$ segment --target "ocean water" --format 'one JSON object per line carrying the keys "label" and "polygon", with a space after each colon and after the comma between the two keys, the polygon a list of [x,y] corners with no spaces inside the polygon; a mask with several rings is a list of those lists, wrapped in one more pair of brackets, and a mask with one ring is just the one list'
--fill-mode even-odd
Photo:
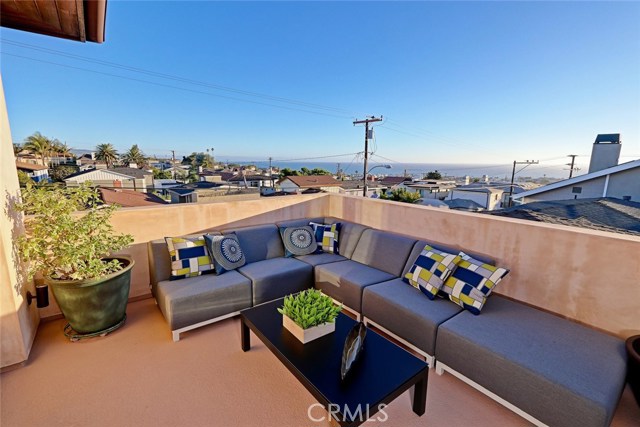
{"label": "ocean water", "polygon": [[[380,175],[400,176],[406,174],[415,178],[422,178],[426,173],[436,170],[446,177],[463,177],[468,175],[473,178],[480,178],[485,174],[495,180],[502,179],[510,180],[514,164],[459,164],[415,163],[389,163],[390,169],[380,167],[372,168],[384,163],[377,162],[369,162],[368,168],[371,174]],[[523,165],[517,165],[516,169],[518,178],[568,178],[568,167],[560,165],[531,165],[523,169]],[[276,167],[294,169],[298,170],[303,167],[324,169],[336,174],[338,166],[338,162],[296,161],[298,162],[275,161],[271,164]],[[363,168],[363,162],[339,163],[344,173],[349,174],[362,174]],[[253,164],[263,168],[269,166],[268,162],[236,162],[242,164]]]}

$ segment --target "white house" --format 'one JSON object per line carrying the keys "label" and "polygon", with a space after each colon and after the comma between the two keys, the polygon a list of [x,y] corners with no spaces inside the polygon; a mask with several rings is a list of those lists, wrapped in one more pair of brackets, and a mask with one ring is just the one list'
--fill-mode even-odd
{"label": "white house", "polygon": [[450,190],[455,187],[455,181],[443,180],[419,180],[413,182],[409,181],[403,182],[397,185],[396,188],[401,189],[406,189],[407,191],[419,193],[422,199],[430,199],[445,200],[449,195]]}
{"label": "white house", "polygon": [[501,201],[504,190],[500,188],[467,186],[462,186],[451,190],[448,200],[454,200],[459,199],[466,200],[470,200],[478,204],[487,210],[493,210],[501,207]]}
{"label": "white house", "polygon": [[48,168],[45,166],[35,164],[16,161],[16,169],[25,172],[34,182],[49,181]]}
{"label": "white house", "polygon": [[621,149],[620,134],[599,134],[593,145],[589,169],[587,174],[571,178],[517,194],[512,197],[515,204],[520,204],[538,201],[546,201],[610,197],[629,200],[640,201],[640,159],[620,164],[618,162]]}
{"label": "white house", "polygon": [[153,187],[153,176],[152,172],[130,168],[116,168],[112,169],[93,169],[73,174],[64,179],[65,182],[68,187],[76,187],[85,182],[89,181],[96,187],[131,189],[142,192],[146,192],[148,187]]}

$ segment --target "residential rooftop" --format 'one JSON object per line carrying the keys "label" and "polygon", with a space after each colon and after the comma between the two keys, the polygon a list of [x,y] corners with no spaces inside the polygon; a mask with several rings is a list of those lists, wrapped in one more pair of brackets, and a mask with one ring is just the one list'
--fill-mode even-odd
{"label": "residential rooftop", "polygon": [[38,171],[42,170],[46,170],[49,168],[48,167],[41,165],[23,162],[16,161],[16,168],[19,170]]}
{"label": "residential rooftop", "polygon": [[307,176],[290,176],[284,177],[281,181],[287,180],[287,179],[291,181],[300,188],[326,187],[331,186],[341,186],[341,181],[336,180],[333,176],[327,175],[309,175]]}
{"label": "residential rooftop", "polygon": [[157,205],[167,204],[167,202],[161,198],[151,193],[144,193],[133,190],[100,188],[98,190],[102,199],[105,204],[114,205],[118,205],[122,207],[156,206]]}
{"label": "residential rooftop", "polygon": [[640,203],[608,197],[604,198],[575,199],[555,201],[543,201],[529,203],[491,212],[492,215],[531,220],[613,232],[631,234],[640,236]]}

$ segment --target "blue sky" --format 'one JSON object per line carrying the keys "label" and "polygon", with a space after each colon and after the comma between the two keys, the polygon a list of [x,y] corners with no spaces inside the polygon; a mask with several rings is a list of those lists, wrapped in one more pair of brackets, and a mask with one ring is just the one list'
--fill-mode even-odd
{"label": "blue sky", "polygon": [[[636,3],[463,2],[353,3],[266,2],[254,3],[198,2],[194,3],[111,1],[108,8],[105,44],[79,43],[2,28],[2,74],[13,137],[18,143],[36,130],[66,142],[74,148],[89,148],[108,141],[122,151],[137,143],[147,154],[167,155],[172,148],[179,155],[214,147],[217,158],[290,159],[343,155],[346,162],[363,149],[363,129],[352,125],[353,118],[381,114],[388,120],[376,128],[376,155],[399,162],[510,164],[513,160],[540,159],[547,164],[565,162],[568,154],[588,155],[577,159],[586,166],[595,134],[622,132],[624,162],[640,156],[640,5]],[[195,84],[98,64],[95,59],[199,82]],[[279,101],[276,97],[329,107],[325,108]],[[218,90],[218,85],[252,94]]]}

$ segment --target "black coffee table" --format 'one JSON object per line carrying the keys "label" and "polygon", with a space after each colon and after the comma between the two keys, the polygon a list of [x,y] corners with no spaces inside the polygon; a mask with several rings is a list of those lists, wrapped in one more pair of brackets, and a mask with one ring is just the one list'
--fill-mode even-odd
{"label": "black coffee table", "polygon": [[381,410],[377,416],[379,421],[385,421],[384,406],[414,385],[413,410],[419,417],[425,413],[428,374],[428,365],[372,330],[367,331],[363,352],[344,382],[340,377],[341,357],[346,336],[356,322],[341,312],[337,319],[335,332],[303,345],[282,324],[282,315],[276,310],[283,305],[283,298],[241,311],[241,338],[243,351],[250,350],[250,330],[254,332],[260,339],[296,377],[341,426],[357,426]]}

